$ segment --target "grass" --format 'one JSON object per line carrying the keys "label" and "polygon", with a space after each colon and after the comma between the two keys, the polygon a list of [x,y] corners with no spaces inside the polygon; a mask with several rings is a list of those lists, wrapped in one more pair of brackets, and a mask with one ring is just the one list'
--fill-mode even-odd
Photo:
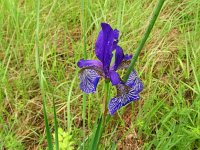
{"label": "grass", "polygon": [[[0,149],[45,149],[47,145],[46,134],[43,111],[43,98],[45,94],[47,116],[51,134],[54,135],[54,114],[53,99],[55,102],[58,126],[71,135],[74,142],[74,149],[81,149],[84,144],[86,150],[92,133],[102,108],[101,103],[104,96],[103,92],[105,88],[103,79],[98,86],[98,91],[92,95],[87,95],[86,101],[82,102],[83,95],[79,88],[78,69],[75,62],[84,57],[84,36],[82,30],[86,33],[86,43],[87,57],[91,59],[95,58],[94,45],[100,26],[100,22],[107,22],[120,30],[120,44],[127,54],[133,53],[142,37],[157,1],[142,1],[137,0],[131,1],[101,1],[75,1],[71,0],[63,1],[50,1],[46,0],[40,1],[38,38],[39,54],[39,59],[42,72],[42,79],[45,87],[43,95],[40,89],[40,80],[36,69],[35,52],[37,47],[35,40],[37,25],[36,5],[35,1],[11,0],[0,0],[0,77]],[[145,86],[140,100],[123,108],[114,116],[110,118],[110,122],[105,127],[99,149],[190,149],[198,149],[200,145],[200,70],[200,42],[199,38],[200,32],[200,0],[178,0],[174,1],[166,0],[163,9],[135,66]],[[111,87],[111,98],[117,92]],[[84,18],[85,22],[83,26],[83,5],[85,12]]]}

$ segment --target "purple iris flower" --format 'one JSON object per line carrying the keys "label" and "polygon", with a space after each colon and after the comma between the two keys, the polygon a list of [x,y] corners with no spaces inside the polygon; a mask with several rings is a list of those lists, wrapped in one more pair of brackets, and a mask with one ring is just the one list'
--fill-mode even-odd
{"label": "purple iris flower", "polygon": [[[125,83],[122,82],[120,77],[116,70],[126,68],[129,64],[132,57],[132,55],[124,55],[122,48],[118,45],[119,30],[115,29],[113,30],[109,24],[105,23],[101,23],[102,30],[99,33],[95,46],[95,53],[97,57],[100,60],[85,60],[81,59],[78,63],[78,67],[82,69],[79,72],[80,84],[80,88],[83,92],[88,93],[92,93],[96,91],[96,88],[100,78],[102,77],[112,82],[112,85],[116,86],[118,90],[118,96],[112,99],[111,100],[109,104],[109,111],[111,115],[115,112],[121,107],[129,103],[130,102],[139,98],[139,92],[142,90],[143,86],[141,82],[140,80],[135,80],[137,79],[135,78],[139,79],[136,74],[134,70],[131,75],[134,74],[136,78],[130,76],[127,82]],[[112,51],[115,51],[115,60],[113,64],[111,66],[111,62],[113,55]],[[141,83],[140,87],[139,91],[137,87],[139,85],[138,82]]]}

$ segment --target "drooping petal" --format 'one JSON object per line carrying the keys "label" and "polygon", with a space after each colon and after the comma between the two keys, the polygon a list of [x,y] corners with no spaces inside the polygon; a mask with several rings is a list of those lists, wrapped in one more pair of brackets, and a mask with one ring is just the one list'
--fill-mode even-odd
{"label": "drooping petal", "polygon": [[80,59],[82,60],[79,60],[77,64],[79,68],[88,67],[94,67],[92,66],[97,67],[101,67],[102,69],[102,63],[100,61],[96,60],[86,60]]}
{"label": "drooping petal", "polygon": [[139,95],[139,93],[133,88],[131,88],[126,85],[122,84],[119,84],[115,87],[117,87],[117,97],[112,98],[109,103],[108,107],[109,111],[109,112],[112,116],[117,110],[131,102],[136,100],[140,98]]}
{"label": "drooping petal", "polygon": [[117,96],[113,98],[110,100],[108,108],[111,115],[113,115],[117,110],[131,102],[140,98],[139,95],[139,94],[143,89],[143,84],[137,75],[136,71],[134,70],[133,70],[130,75],[126,83],[121,83],[116,85],[117,91]]}
{"label": "drooping petal", "polygon": [[84,68],[80,70],[79,73],[79,77],[81,82],[80,83],[80,88],[83,92],[88,93],[92,93],[96,91],[96,87],[100,78],[100,76],[95,70],[91,69],[86,69]]}
{"label": "drooping petal", "polygon": [[128,81],[127,79],[126,85],[130,87],[136,89],[134,90],[138,92],[138,93],[142,91],[144,87],[143,83],[141,81],[137,75],[136,71],[134,69],[129,76]]}
{"label": "drooping petal", "polygon": [[116,85],[120,83],[120,77],[118,73],[112,70],[111,69],[109,73],[110,75],[110,79],[112,83],[112,85]]}
{"label": "drooping petal", "polygon": [[124,58],[124,56],[123,49],[119,46],[117,46],[116,49],[115,57],[114,70],[117,70],[118,66],[120,65]]}

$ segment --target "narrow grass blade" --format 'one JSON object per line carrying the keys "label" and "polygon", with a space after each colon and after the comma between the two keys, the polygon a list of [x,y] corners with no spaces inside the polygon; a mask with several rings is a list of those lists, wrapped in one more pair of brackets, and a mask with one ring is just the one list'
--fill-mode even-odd
{"label": "narrow grass blade", "polygon": [[46,131],[46,135],[48,144],[48,148],[49,150],[53,150],[53,144],[51,136],[51,133],[49,125],[48,120],[46,109],[46,97],[44,83],[45,79],[43,74],[43,70],[41,68],[40,71],[39,75],[40,87],[42,96],[43,104],[43,108],[44,118]]}
{"label": "narrow grass blade", "polygon": [[93,133],[94,133],[92,137],[92,139],[89,150],[94,150],[95,149],[96,150],[98,147],[100,140],[100,138],[102,134],[103,128],[102,129],[103,119],[101,115],[101,117],[98,122],[98,119],[96,122],[95,129]]}
{"label": "narrow grass blade", "polygon": [[[83,125],[83,132],[84,132],[83,136],[84,138],[82,139],[85,139],[86,136],[85,133],[85,129],[86,115],[86,100],[87,98],[85,93],[83,93],[83,101],[82,106],[83,104],[82,108],[83,107],[82,113]],[[85,140],[83,142],[83,150],[85,147]]]}
{"label": "narrow grass blade", "polygon": [[45,123],[46,133],[48,145],[49,150],[53,150],[53,145],[51,137],[50,127],[49,127],[47,115],[46,108],[46,98],[44,86],[44,81],[43,70],[41,69],[39,55],[39,16],[40,4],[40,0],[38,0],[36,3],[36,17],[37,15],[36,21],[37,19],[36,24],[36,32],[35,37],[36,35],[35,40],[36,45],[35,56],[36,64],[36,68],[39,78],[40,88],[42,96],[43,106],[44,119]]}
{"label": "narrow grass blade", "polygon": [[71,100],[70,102],[73,88],[76,78],[76,76],[75,76],[71,84],[68,95],[67,104],[67,116],[68,130],[69,134],[71,131],[71,117],[72,119],[71,115],[71,111],[70,106]]}
{"label": "narrow grass blade", "polygon": [[[81,0],[82,17],[82,34],[84,42],[84,53],[83,51],[84,55],[84,59],[87,59],[86,43],[86,34],[85,30],[86,32],[85,21],[85,0]],[[83,135],[83,139],[85,139],[86,135],[85,134],[85,130],[86,114],[86,101],[87,97],[85,93],[83,93],[83,105],[82,103],[83,107],[82,113],[83,125],[83,133],[84,131]],[[85,141],[83,141],[83,149],[85,149]]]}
{"label": "narrow grass blade", "polygon": [[86,34],[85,30],[86,32],[85,21],[85,0],[83,0],[81,1],[82,15],[82,31],[84,43],[84,59],[87,59],[86,45]]}
{"label": "narrow grass blade", "polygon": [[105,126],[108,122],[110,119],[110,115],[107,115],[106,107],[109,99],[110,99],[110,86],[108,81],[105,81],[105,87],[106,85],[105,92],[106,90],[106,95],[105,99],[103,103],[103,108],[104,106],[102,114],[97,124],[94,129],[95,129],[97,130],[93,131],[92,141],[90,145],[90,149],[92,150],[94,149],[98,149],[98,146],[100,142]]}
{"label": "narrow grass blade", "polygon": [[56,109],[55,105],[54,96],[53,97],[53,103],[54,117],[54,126],[55,134],[55,138],[56,150],[59,150],[59,145],[58,132],[58,125],[57,120]]}
{"label": "narrow grass blade", "polygon": [[49,127],[47,115],[46,111],[46,107],[45,100],[43,100],[43,110],[45,123],[46,133],[48,145],[48,149],[51,150],[53,150],[53,145],[51,137],[50,127]]}

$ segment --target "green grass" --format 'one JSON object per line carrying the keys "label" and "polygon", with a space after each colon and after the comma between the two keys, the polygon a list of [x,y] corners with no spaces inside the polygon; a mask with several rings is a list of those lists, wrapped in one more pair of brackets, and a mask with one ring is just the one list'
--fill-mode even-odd
{"label": "green grass", "polygon": [[[83,104],[83,93],[79,90],[78,69],[76,64],[79,59],[84,57],[84,48],[86,47],[88,59],[95,59],[94,46],[101,22],[109,22],[112,27],[120,30],[120,44],[126,53],[133,53],[142,37],[147,26],[157,1],[148,0],[144,1],[137,0],[131,1],[114,0],[109,1],[97,0],[78,1],[74,0],[60,1],[41,0],[39,14],[38,45],[35,41],[37,26],[36,1],[20,0],[0,0],[0,114],[0,149],[46,149],[47,143],[44,117],[43,112],[43,101],[45,96],[48,121],[52,138],[54,133],[54,99],[56,107],[58,126],[71,135],[74,143],[74,149],[88,148],[96,122],[101,113],[104,87],[104,83],[102,79],[94,95],[88,95]],[[140,100],[121,109],[115,116],[111,117],[109,122],[105,127],[100,144],[99,149],[126,149],[130,148],[141,149],[186,149],[191,150],[200,148],[200,60],[200,0],[166,0],[161,13],[146,44],[141,53],[135,67],[145,86]],[[36,67],[36,58],[38,58],[42,72],[42,79],[39,79]],[[116,90],[111,87],[110,97],[115,96]],[[35,50],[39,46],[39,56],[35,58]],[[43,94],[40,85],[41,81],[44,85]],[[83,24],[83,5],[85,11]],[[87,35],[84,41],[84,31]]]}

